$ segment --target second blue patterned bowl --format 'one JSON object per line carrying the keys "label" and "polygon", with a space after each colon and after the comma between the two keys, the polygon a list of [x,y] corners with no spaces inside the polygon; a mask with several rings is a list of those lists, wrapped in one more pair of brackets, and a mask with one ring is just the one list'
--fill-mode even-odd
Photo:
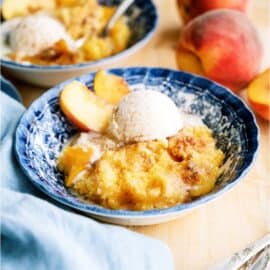
{"label": "second blue patterned bowl", "polygon": [[[52,65],[48,66],[40,65],[27,64],[16,62],[4,57],[1,60],[1,66],[5,72],[19,79],[35,85],[46,87],[50,87],[68,79],[74,77],[93,71],[106,68],[133,54],[144,46],[151,39],[157,28],[158,20],[158,15],[156,7],[152,0],[135,0],[133,4],[129,8],[125,14],[128,19],[128,23],[132,32],[131,40],[129,46],[123,51],[112,56],[95,61],[68,65]],[[120,0],[99,0],[98,2],[103,5],[119,5]]]}
{"label": "second blue patterned bowl", "polygon": [[[223,87],[209,80],[186,73],[167,69],[138,67],[136,68],[114,69],[108,71],[123,77],[133,90],[144,88],[159,91],[171,97],[182,110],[187,113],[198,115],[202,120],[213,132],[218,144],[225,154],[225,158],[222,174],[219,178],[212,192],[193,201],[165,209],[159,209],[144,211],[110,210],[84,201],[70,192],[64,185],[63,176],[56,170],[56,159],[66,142],[79,130],[71,124],[62,113],[59,107],[59,94],[61,90],[69,81],[60,84],[49,90],[33,103],[21,119],[16,132],[16,153],[21,167],[32,183],[49,196],[58,201],[82,212],[104,221],[114,223],[128,225],[139,225],[156,224],[177,218],[181,214],[193,209],[217,198],[235,186],[244,176],[252,165],[258,148],[258,128],[253,115],[243,101]],[[91,73],[76,79],[92,88],[95,74]]]}

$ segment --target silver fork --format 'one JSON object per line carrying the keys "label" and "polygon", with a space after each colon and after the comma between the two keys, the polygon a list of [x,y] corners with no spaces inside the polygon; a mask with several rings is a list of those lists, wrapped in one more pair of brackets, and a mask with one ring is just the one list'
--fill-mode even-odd
{"label": "silver fork", "polygon": [[270,269],[270,245],[269,245],[245,263],[239,270],[265,270]]}
{"label": "silver fork", "polygon": [[255,242],[239,252],[236,253],[232,256],[224,261],[209,269],[212,270],[270,270],[270,233]]}
{"label": "silver fork", "polygon": [[[116,22],[125,12],[129,7],[135,0],[123,0],[120,5],[116,8],[116,10],[105,26],[103,30],[99,35],[102,37],[106,37],[110,31],[113,26],[114,26]],[[88,37],[88,35],[85,35],[87,36],[81,38],[75,42],[77,48],[81,47],[85,41]]]}
{"label": "silver fork", "polygon": [[123,0],[120,5],[119,5],[114,13],[104,28],[104,29],[101,34],[101,36],[107,36],[110,31],[115,24],[118,19],[123,15],[128,8],[134,1],[135,0]]}

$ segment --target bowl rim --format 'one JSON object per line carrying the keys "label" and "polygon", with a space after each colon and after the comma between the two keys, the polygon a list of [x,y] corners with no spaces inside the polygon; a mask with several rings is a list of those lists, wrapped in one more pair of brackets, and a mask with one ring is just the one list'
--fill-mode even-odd
{"label": "bowl rim", "polygon": [[[203,83],[217,87],[220,92],[220,96],[224,94],[234,101],[234,106],[238,106],[243,108],[244,114],[249,116],[250,120],[247,124],[251,127],[252,133],[252,143],[253,151],[249,153],[249,158],[247,163],[243,168],[241,167],[239,174],[233,178],[233,180],[217,191],[213,193],[211,192],[190,202],[175,205],[171,207],[162,209],[154,209],[141,211],[125,210],[114,210],[105,208],[101,206],[89,203],[77,202],[72,201],[65,197],[58,195],[46,188],[46,184],[40,183],[39,176],[32,172],[32,169],[28,167],[23,158],[24,153],[23,152],[25,146],[21,146],[21,138],[24,134],[23,129],[27,122],[28,124],[28,119],[33,113],[33,108],[38,107],[39,103],[46,101],[59,91],[59,88],[62,87],[73,80],[87,80],[87,77],[92,76],[97,72],[92,72],[63,82],[55,86],[48,90],[32,103],[30,107],[24,113],[20,120],[16,130],[15,141],[15,154],[22,170],[28,178],[30,182],[47,195],[57,201],[72,208],[80,211],[89,214],[111,218],[131,219],[134,218],[138,219],[170,216],[182,213],[195,208],[213,200],[216,199],[234,187],[241,181],[251,168],[258,153],[260,132],[257,123],[254,113],[249,108],[246,103],[235,94],[225,87],[215,82],[200,76],[177,70],[168,68],[135,66],[137,67],[118,68],[106,69],[109,73],[116,73],[124,71],[131,71],[135,69],[142,69],[148,72],[152,70],[160,71],[164,71],[176,74],[187,76],[190,80],[197,79],[196,84]],[[218,95],[216,91],[214,95]]]}
{"label": "bowl rim", "polygon": [[124,50],[114,55],[107,57],[94,61],[90,61],[81,63],[65,65],[40,65],[24,63],[17,62],[12,60],[1,57],[0,60],[3,67],[27,70],[34,71],[32,70],[47,71],[59,71],[77,69],[82,69],[88,67],[92,67],[99,66],[112,63],[112,62],[118,60],[116,59],[121,59],[133,54],[141,48],[145,46],[152,38],[156,32],[158,27],[159,21],[159,13],[155,3],[153,0],[147,0],[149,5],[150,5],[152,10],[154,19],[152,28],[146,32],[145,36],[135,43]]}

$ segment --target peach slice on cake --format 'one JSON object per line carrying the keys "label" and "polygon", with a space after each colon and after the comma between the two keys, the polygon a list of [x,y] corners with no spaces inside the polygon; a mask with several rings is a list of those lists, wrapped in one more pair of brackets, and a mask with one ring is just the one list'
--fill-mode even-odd
{"label": "peach slice on cake", "polygon": [[107,126],[112,115],[112,111],[113,109],[112,105],[106,104],[103,100],[88,89],[86,85],[78,81],[74,81],[69,84],[65,86],[60,95],[59,104],[60,102],[60,107],[66,116],[73,124],[77,126],[82,130],[87,131],[92,130],[97,132],[101,132],[105,130]]}
{"label": "peach slice on cake", "polygon": [[81,171],[85,169],[93,153],[93,149],[90,147],[84,147],[76,145],[74,146],[69,146],[65,148],[58,161],[58,166],[61,171],[63,171],[66,176],[65,178],[65,182],[68,187],[72,186],[72,185],[76,178],[81,172]]}
{"label": "peach slice on cake", "polygon": [[127,83],[122,77],[111,74],[109,74],[104,71],[99,71],[98,73],[97,71],[94,81],[94,90],[97,96],[103,99],[107,102],[111,104],[116,104],[126,95],[130,92],[130,91],[129,87]]}
{"label": "peach slice on cake", "polygon": [[270,68],[266,70],[258,76],[249,84],[247,93],[248,95],[248,100],[250,105],[255,112],[263,118],[269,121],[270,121]]}

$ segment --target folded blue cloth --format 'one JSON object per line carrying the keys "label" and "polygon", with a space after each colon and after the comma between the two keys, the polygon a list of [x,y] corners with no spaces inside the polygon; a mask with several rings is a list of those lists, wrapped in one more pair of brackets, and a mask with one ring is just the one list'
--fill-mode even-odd
{"label": "folded blue cloth", "polygon": [[161,242],[130,231],[124,228],[117,226],[101,224],[89,218],[64,210],[57,205],[48,202],[48,198],[35,189],[22,173],[14,156],[13,150],[14,132],[19,119],[24,110],[23,106],[3,93],[0,93],[1,111],[1,129],[0,160],[1,168],[0,172],[1,186],[1,237],[2,241],[1,254],[2,260],[1,264],[3,270],[57,270],[141,270],[169,270],[174,269],[170,252],[166,246]]}
{"label": "folded blue cloth", "polygon": [[1,91],[2,91],[19,102],[22,102],[22,100],[21,96],[14,85],[8,80],[5,78],[0,74]]}

